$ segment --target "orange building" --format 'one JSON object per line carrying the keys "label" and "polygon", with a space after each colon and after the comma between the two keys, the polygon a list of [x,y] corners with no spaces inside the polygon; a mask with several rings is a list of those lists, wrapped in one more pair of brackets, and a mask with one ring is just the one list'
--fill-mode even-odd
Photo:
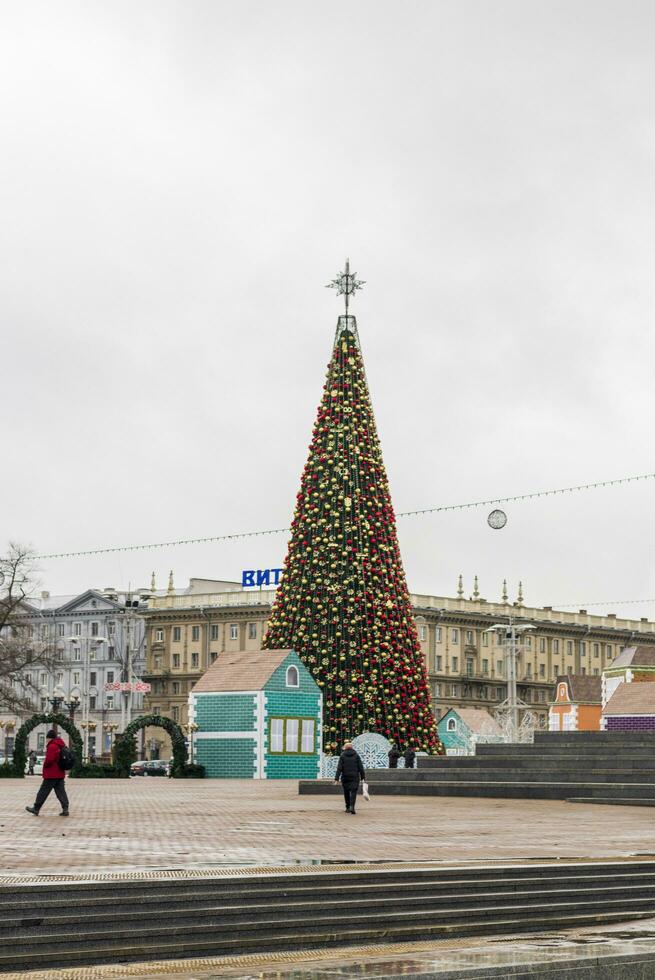
{"label": "orange building", "polygon": [[555,701],[549,705],[549,731],[601,731],[602,693],[602,680],[600,676],[566,674],[557,676]]}

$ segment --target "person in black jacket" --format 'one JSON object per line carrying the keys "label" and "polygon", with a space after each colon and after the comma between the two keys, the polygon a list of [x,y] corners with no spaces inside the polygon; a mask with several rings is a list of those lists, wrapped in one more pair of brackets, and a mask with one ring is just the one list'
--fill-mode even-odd
{"label": "person in black jacket", "polygon": [[398,766],[398,761],[401,756],[401,752],[395,744],[392,744],[390,749],[388,753],[389,767],[391,769],[396,769]]}
{"label": "person in black jacket", "polygon": [[342,784],[347,812],[356,815],[355,805],[360,779],[365,780],[365,771],[360,757],[353,747],[351,742],[345,742],[343,751],[340,756],[334,782]]}
{"label": "person in black jacket", "polygon": [[415,767],[415,762],[416,754],[414,750],[410,744],[404,753],[405,769],[411,769]]}

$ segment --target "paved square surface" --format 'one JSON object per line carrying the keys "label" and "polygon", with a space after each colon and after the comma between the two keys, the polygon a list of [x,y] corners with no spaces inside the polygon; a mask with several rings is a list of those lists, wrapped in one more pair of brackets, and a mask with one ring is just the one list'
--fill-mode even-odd
{"label": "paved square surface", "polygon": [[359,802],[357,817],[344,814],[341,796],[298,796],[296,781],[173,780],[149,777],[126,780],[67,780],[72,817],[62,819],[53,794],[37,819],[24,811],[25,804],[32,804],[40,779],[0,781],[0,873],[79,873],[110,870],[200,868],[230,865],[359,861],[515,861],[558,858],[623,857],[638,854],[655,855],[655,822],[652,808],[585,805],[554,801],[381,797]]}

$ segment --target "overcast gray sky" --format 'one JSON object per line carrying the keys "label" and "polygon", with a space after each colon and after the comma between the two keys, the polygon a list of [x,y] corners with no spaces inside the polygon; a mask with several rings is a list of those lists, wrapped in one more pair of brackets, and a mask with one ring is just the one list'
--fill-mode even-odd
{"label": "overcast gray sky", "polygon": [[[655,471],[652,446],[655,279],[655,66],[652,49],[655,9],[651,3],[350,0],[254,2],[71,2],[5,4],[0,19],[0,227],[2,426],[1,539],[29,542],[41,553],[289,526],[340,304],[324,287],[348,256],[367,285],[354,305],[396,510],[402,510]],[[509,522],[501,533],[486,527],[487,509],[398,521],[410,589],[452,595],[461,571],[469,592],[476,572],[485,598],[498,599],[505,576],[513,596],[522,577],[527,601],[538,605],[655,597],[652,553],[655,482],[506,506]],[[233,543],[42,563],[42,586],[63,594],[94,586],[146,585],[154,568],[162,586],[171,567],[180,586],[191,576],[238,577],[242,568],[281,565],[287,540],[280,535]],[[620,614],[655,616],[654,604],[617,608]]]}

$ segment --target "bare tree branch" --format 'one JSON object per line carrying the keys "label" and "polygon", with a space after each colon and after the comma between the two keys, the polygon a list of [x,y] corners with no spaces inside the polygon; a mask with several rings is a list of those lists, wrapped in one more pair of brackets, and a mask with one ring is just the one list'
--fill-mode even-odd
{"label": "bare tree branch", "polygon": [[33,618],[36,610],[28,603],[36,584],[36,568],[34,554],[30,549],[15,543],[10,543],[7,554],[0,557],[0,711],[17,713],[33,708],[38,694],[38,672],[45,670],[50,672],[54,669],[56,654],[54,640],[46,626],[40,633],[29,620]]}

